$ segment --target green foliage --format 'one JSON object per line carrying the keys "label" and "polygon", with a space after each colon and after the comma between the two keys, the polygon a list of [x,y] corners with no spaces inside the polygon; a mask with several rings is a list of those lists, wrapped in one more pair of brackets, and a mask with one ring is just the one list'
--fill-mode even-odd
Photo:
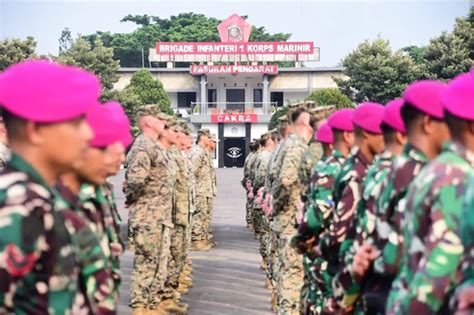
{"label": "green foliage", "polygon": [[60,54],[65,52],[70,49],[71,45],[72,45],[73,41],[72,35],[70,29],[66,27],[67,28],[64,28],[59,39],[59,52]]}
{"label": "green foliage", "polygon": [[101,81],[103,90],[109,90],[113,88],[113,84],[118,81],[119,78],[117,74],[119,67],[119,62],[113,59],[113,49],[105,47],[100,39],[96,39],[93,46],[80,36],[71,44],[70,48],[60,53],[56,60],[61,63],[81,67],[90,71],[97,75]]}
{"label": "green foliage", "polygon": [[335,105],[337,109],[342,108],[350,108],[354,107],[353,102],[344,94],[340,90],[336,88],[327,88],[315,90],[310,94],[306,100],[310,100],[315,102],[319,106]]}
{"label": "green foliage", "polygon": [[278,110],[273,114],[269,123],[268,129],[270,130],[276,128],[279,124],[279,118],[287,114],[288,110],[288,108],[286,105]]}
{"label": "green foliage", "polygon": [[472,9],[468,17],[456,19],[454,29],[452,33],[444,32],[439,36],[431,40],[423,56],[423,60],[427,73],[427,77],[444,80],[448,80],[463,72],[468,72],[474,61],[474,9]]}
{"label": "green foliage", "polygon": [[171,102],[170,99],[161,82],[153,77],[151,73],[146,69],[142,69],[134,74],[129,85],[122,91],[120,100],[124,102],[122,104],[131,118],[135,116],[137,108],[145,104],[159,104],[163,112],[170,114],[174,113],[170,106]]}
{"label": "green foliage", "polygon": [[424,60],[423,61],[423,56],[426,50],[426,47],[412,46],[408,46],[401,49],[401,50],[405,52],[414,60],[416,64],[423,64]]}
{"label": "green foliage", "polygon": [[37,57],[35,53],[36,46],[36,42],[33,37],[27,37],[27,40],[15,39],[10,39],[0,40],[0,71],[4,70],[4,69],[13,64],[29,59]]}
{"label": "green foliage", "polygon": [[[114,50],[114,58],[120,61],[121,67],[142,67],[142,51],[145,62],[147,62],[149,49],[154,47],[157,41],[168,42],[218,42],[220,39],[217,30],[217,26],[222,21],[202,14],[188,13],[183,13],[163,19],[157,16],[141,15],[129,15],[120,20],[123,22],[133,22],[139,26],[136,30],[131,33],[122,33],[98,32],[83,37],[92,45],[97,38],[100,38],[106,47],[112,47]],[[291,34],[280,33],[272,35],[267,32],[264,27],[257,27],[253,26],[253,32],[250,37],[250,41],[284,41],[288,40]]]}
{"label": "green foliage", "polygon": [[388,41],[379,38],[372,42],[367,40],[363,42],[352,52],[344,58],[342,63],[345,68],[345,73],[350,79],[335,79],[341,91],[354,101],[358,103],[369,100],[381,103],[385,103],[400,96],[406,85],[421,77],[421,70],[419,66],[415,64],[412,58],[401,51],[392,52]]}

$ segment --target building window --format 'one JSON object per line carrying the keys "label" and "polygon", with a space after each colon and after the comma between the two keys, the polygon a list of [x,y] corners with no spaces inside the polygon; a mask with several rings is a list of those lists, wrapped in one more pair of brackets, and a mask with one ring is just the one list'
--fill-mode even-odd
{"label": "building window", "polygon": [[196,92],[179,92],[177,93],[178,99],[178,108],[190,108],[191,106],[191,102],[196,102]]}
{"label": "building window", "polygon": [[216,108],[217,106],[217,89],[208,89],[207,97],[208,107],[209,108]]}
{"label": "building window", "polygon": [[263,103],[263,90],[261,89],[254,89],[253,92],[253,96],[254,108],[262,108],[263,106],[262,101]]}
{"label": "building window", "polygon": [[270,98],[272,103],[276,103],[277,108],[278,107],[282,107],[283,105],[284,95],[283,97],[283,92],[271,92]]}

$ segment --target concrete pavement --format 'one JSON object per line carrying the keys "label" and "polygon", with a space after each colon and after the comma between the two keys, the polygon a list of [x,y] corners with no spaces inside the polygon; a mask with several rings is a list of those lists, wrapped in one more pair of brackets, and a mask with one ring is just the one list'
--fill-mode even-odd
{"label": "concrete pavement", "polygon": [[[218,196],[215,202],[213,220],[213,230],[217,246],[208,252],[191,252],[194,270],[194,286],[190,290],[188,294],[183,297],[183,302],[189,303],[189,315],[207,314],[272,314],[270,310],[270,291],[264,288],[265,278],[264,273],[259,269],[260,259],[258,252],[258,243],[253,236],[245,227],[245,193],[240,184],[243,169],[217,169]],[[133,255],[128,251],[122,258],[122,268],[123,276],[119,314],[131,314],[131,309],[127,306],[133,260]],[[122,174],[113,179],[116,189],[116,196],[122,218],[126,223],[127,213],[123,206],[124,199],[120,189],[123,178]]]}

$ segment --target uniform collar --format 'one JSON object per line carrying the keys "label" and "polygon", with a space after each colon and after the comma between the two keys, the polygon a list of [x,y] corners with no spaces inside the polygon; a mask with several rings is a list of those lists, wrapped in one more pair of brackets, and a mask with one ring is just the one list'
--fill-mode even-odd
{"label": "uniform collar", "polygon": [[359,149],[355,154],[354,156],[356,164],[357,163],[363,164],[364,168],[368,168],[368,167],[371,163],[367,157],[361,152],[363,151]]}
{"label": "uniform collar", "polygon": [[8,163],[9,166],[30,176],[34,181],[48,189],[51,192],[51,188],[48,184],[40,174],[33,166],[20,156],[16,153],[12,153],[10,161]]}
{"label": "uniform collar", "polygon": [[455,142],[449,142],[449,141],[443,144],[443,152],[450,152],[455,154],[461,157],[462,158],[472,166],[474,166],[474,152],[472,152],[465,147]]}
{"label": "uniform collar", "polygon": [[428,161],[428,157],[420,150],[411,144],[409,143],[407,143],[404,148],[403,153],[404,154],[408,157],[416,161],[421,162],[426,162]]}

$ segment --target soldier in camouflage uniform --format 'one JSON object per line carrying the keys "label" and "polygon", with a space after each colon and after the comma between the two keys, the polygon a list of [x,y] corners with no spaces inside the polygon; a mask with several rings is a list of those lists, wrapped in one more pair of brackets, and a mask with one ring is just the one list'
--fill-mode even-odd
{"label": "soldier in camouflage uniform", "polygon": [[474,118],[474,78],[469,74],[462,74],[450,82],[442,95],[445,118],[453,141],[444,145],[442,153],[427,165],[418,175],[408,189],[404,206],[403,231],[404,240],[402,254],[401,268],[390,292],[387,307],[387,314],[447,314],[449,310],[449,299],[460,280],[461,264],[464,259],[464,249],[460,235],[460,224],[463,205],[463,198],[467,192],[467,182],[474,173],[474,134],[473,130]]}
{"label": "soldier in camouflage uniform", "polygon": [[10,151],[7,144],[7,134],[5,126],[2,115],[0,113],[0,170],[1,170],[6,166],[6,162],[7,162],[10,156]]}
{"label": "soldier in camouflage uniform", "polygon": [[[82,219],[69,209],[65,209],[57,192],[52,188],[59,176],[68,171],[80,160],[81,153],[93,135],[83,117],[92,106],[97,105],[97,99],[100,93],[100,83],[96,77],[85,71],[44,61],[28,61],[9,67],[2,75],[0,82],[0,95],[9,143],[13,153],[5,168],[0,174],[0,222],[0,313],[29,314],[97,314],[98,310],[87,304],[86,293],[80,282],[80,276],[89,281],[104,275],[105,260],[99,248],[97,240]],[[29,93],[16,93],[23,89]]]}
{"label": "soldier in camouflage uniform", "polygon": [[[98,279],[90,280],[84,279],[83,283],[88,293],[90,304],[96,304],[99,313],[104,314],[116,313],[117,309],[120,278],[120,271],[115,264],[122,252],[120,237],[115,228],[114,215],[105,195],[103,187],[110,168],[116,162],[115,147],[120,146],[123,153],[122,134],[128,133],[125,145],[130,144],[131,139],[129,123],[119,103],[109,103],[104,105],[98,105],[88,113],[87,121],[94,133],[94,137],[90,143],[90,147],[85,151],[83,160],[75,167],[74,171],[64,174],[58,184],[57,188],[69,208],[73,210],[83,218],[99,241],[100,248],[107,261],[107,276]],[[115,111],[115,104],[121,111]],[[103,126],[109,126],[105,130]]]}
{"label": "soldier in camouflage uniform", "polygon": [[474,310],[474,211],[472,211],[474,204],[474,176],[471,176],[466,191],[466,199],[461,216],[463,218],[460,222],[460,233],[462,244],[464,248],[464,252],[465,258],[462,265],[462,273],[460,283],[455,292],[455,296],[451,300],[451,309],[457,315],[471,315]]}
{"label": "soldier in camouflage uniform", "polygon": [[332,293],[332,289],[330,281],[330,277],[327,270],[327,262],[321,257],[319,249],[319,244],[321,237],[328,233],[334,207],[333,196],[333,187],[337,177],[349,153],[354,142],[353,125],[351,120],[353,112],[350,108],[336,112],[328,118],[328,124],[331,128],[333,133],[334,149],[330,157],[323,163],[319,163],[315,166],[310,179],[308,200],[305,206],[305,215],[303,220],[298,227],[298,231],[292,240],[293,245],[297,248],[300,253],[305,253],[307,258],[312,260],[310,268],[311,276],[311,285],[316,286],[313,290],[316,294],[308,307],[310,312],[317,314],[322,312],[326,314],[334,313],[333,304],[330,300]]}
{"label": "soldier in camouflage uniform", "polygon": [[255,199],[253,211],[255,218],[254,226],[257,233],[257,227],[259,227],[260,254],[262,257],[261,269],[265,270],[267,266],[267,258],[268,251],[267,247],[269,243],[269,222],[262,210],[262,202],[257,200],[258,196],[263,196],[263,191],[265,183],[265,177],[268,164],[275,146],[271,133],[267,132],[261,136],[260,143],[260,150],[257,158],[254,179],[252,184],[254,192]]}
{"label": "soldier in camouflage uniform", "polygon": [[208,129],[201,129],[198,134],[197,144],[193,149],[191,156],[191,160],[193,164],[193,174],[197,183],[196,190],[195,211],[193,215],[192,237],[193,247],[195,250],[208,251],[211,247],[209,240],[208,229],[206,223],[209,210],[212,205],[213,193],[212,189],[213,177],[211,171],[212,165],[207,150],[210,140],[210,133]]}
{"label": "soldier in camouflage uniform", "polygon": [[244,175],[241,183],[243,187],[246,191],[247,200],[246,205],[246,218],[247,228],[253,230],[252,222],[253,218],[252,213],[252,205],[253,199],[248,196],[249,190],[249,185],[248,183],[251,170],[250,164],[252,164],[256,157],[259,147],[258,143],[256,141],[252,141],[249,145],[250,151],[245,160],[244,165]]}
{"label": "soldier in camouflage uniform", "polygon": [[361,189],[362,195],[357,207],[357,211],[354,223],[355,229],[355,234],[352,245],[342,258],[343,267],[341,271],[334,280],[334,284],[337,288],[334,292],[341,308],[347,311],[354,307],[353,314],[372,314],[374,309],[372,304],[377,301],[376,296],[379,288],[378,283],[378,278],[374,277],[373,273],[361,275],[360,268],[356,260],[354,263],[354,256],[357,251],[362,250],[367,255],[376,253],[366,253],[362,245],[367,241],[371,244],[371,239],[375,229],[375,222],[374,205],[381,192],[381,185],[388,174],[390,168],[396,157],[400,155],[406,140],[404,127],[400,111],[403,101],[399,99],[391,102],[386,105],[384,109],[384,115],[381,127],[384,137],[385,149],[369,168]]}
{"label": "soldier in camouflage uniform", "polygon": [[290,237],[294,234],[297,224],[297,214],[301,205],[301,201],[300,186],[298,176],[298,168],[309,141],[312,137],[314,132],[312,127],[313,123],[311,121],[312,117],[306,109],[302,108],[298,108],[292,112],[291,117],[294,127],[295,132],[288,137],[282,155],[281,170],[276,179],[272,187],[273,193],[273,222],[272,229],[277,235],[277,252],[279,271],[277,287],[278,297],[278,310],[280,314],[299,314],[299,300],[301,288],[303,280],[303,272],[302,259],[289,244]]}
{"label": "soldier in camouflage uniform", "polygon": [[213,239],[214,237],[212,231],[212,226],[211,221],[212,223],[213,208],[214,200],[217,195],[217,177],[215,169],[213,163],[213,159],[212,155],[214,154],[218,140],[214,134],[211,134],[209,143],[208,148],[208,153],[210,169],[211,176],[212,182],[212,196],[209,207],[207,215],[205,224],[207,228],[208,242],[212,247],[216,247],[216,243]]}
{"label": "soldier in camouflage uniform", "polygon": [[166,148],[160,139],[164,138],[167,115],[160,113],[159,105],[146,105],[137,112],[137,122],[141,132],[133,144],[127,156],[128,167],[125,175],[124,192],[129,210],[129,248],[135,253],[130,296],[130,306],[134,309],[134,313],[139,314],[155,309],[161,311],[162,292],[167,275],[167,269],[170,247],[170,230],[173,226],[172,222],[173,176]]}
{"label": "soldier in camouflage uniform", "polygon": [[427,81],[415,83],[409,86],[403,95],[404,104],[401,111],[404,125],[407,129],[407,142],[400,157],[392,165],[386,178],[382,183],[380,188],[381,194],[374,206],[376,218],[376,228],[373,232],[373,236],[371,240],[372,245],[366,242],[362,249],[356,255],[357,264],[364,266],[363,272],[359,272],[359,277],[367,272],[371,265],[375,275],[369,279],[375,282],[371,285],[377,290],[377,295],[371,300],[372,304],[367,306],[373,309],[377,313],[384,312],[383,308],[394,277],[398,271],[400,244],[403,240],[401,236],[401,218],[403,214],[403,200],[408,186],[426,163],[429,158],[433,158],[438,154],[442,144],[448,135],[446,126],[441,119],[442,111],[439,96],[444,87],[441,83]]}

